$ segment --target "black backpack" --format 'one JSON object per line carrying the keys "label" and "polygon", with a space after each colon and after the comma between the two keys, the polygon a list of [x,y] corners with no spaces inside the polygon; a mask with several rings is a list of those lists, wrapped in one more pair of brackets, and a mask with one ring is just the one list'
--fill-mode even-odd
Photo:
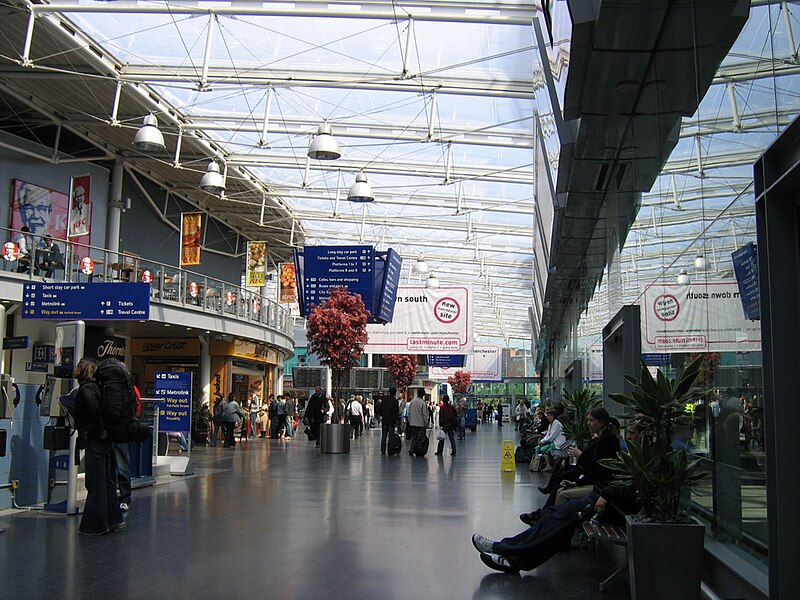
{"label": "black backpack", "polygon": [[114,442],[133,442],[140,443],[150,438],[152,434],[150,427],[139,422],[136,416],[136,397],[131,376],[126,366],[115,358],[109,358],[101,362],[95,373],[95,379],[101,390],[102,402],[102,418],[110,440]]}

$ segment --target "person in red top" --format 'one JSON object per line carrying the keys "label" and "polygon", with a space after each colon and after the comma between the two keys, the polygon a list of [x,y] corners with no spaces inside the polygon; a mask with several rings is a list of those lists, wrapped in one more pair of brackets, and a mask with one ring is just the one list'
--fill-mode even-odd
{"label": "person in red top", "polygon": [[[449,395],[444,394],[442,397],[442,405],[439,412],[439,426],[447,435],[450,441],[451,453],[453,456],[457,454],[456,442],[454,436],[454,432],[458,425],[457,413],[454,407],[450,403]],[[439,439],[435,455],[442,456],[444,445],[444,439]]]}

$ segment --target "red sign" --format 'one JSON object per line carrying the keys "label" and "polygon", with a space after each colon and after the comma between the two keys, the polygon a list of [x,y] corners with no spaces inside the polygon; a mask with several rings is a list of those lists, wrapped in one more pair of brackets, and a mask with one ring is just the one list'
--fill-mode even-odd
{"label": "red sign", "polygon": [[259,313],[261,309],[261,302],[260,298],[256,297],[252,299],[252,307],[253,313]]}
{"label": "red sign", "polygon": [[191,281],[188,286],[189,290],[189,294],[192,298],[196,298],[198,295],[198,285],[195,281]]}
{"label": "red sign", "polygon": [[87,275],[92,275],[94,271],[95,267],[95,263],[92,258],[88,257],[84,257],[80,263],[80,268],[81,272]]}
{"label": "red sign", "polygon": [[145,270],[142,272],[142,276],[141,278],[143,283],[152,283],[152,274],[150,270]]}
{"label": "red sign", "polygon": [[19,249],[16,243],[12,242],[6,242],[3,246],[3,258],[9,261],[16,261],[19,257]]}
{"label": "red sign", "polygon": [[225,295],[225,302],[227,306],[231,306],[235,303],[236,299],[236,297],[234,293],[230,291],[227,291]]}

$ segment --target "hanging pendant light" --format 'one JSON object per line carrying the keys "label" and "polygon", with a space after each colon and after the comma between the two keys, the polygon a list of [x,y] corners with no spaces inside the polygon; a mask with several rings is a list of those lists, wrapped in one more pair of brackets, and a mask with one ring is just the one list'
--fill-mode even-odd
{"label": "hanging pendant light", "polygon": [[330,125],[326,121],[319,126],[317,134],[312,141],[309,147],[307,155],[312,159],[323,160],[334,160],[340,158],[341,154],[338,143],[332,135],[332,130]]}
{"label": "hanging pendant light", "polygon": [[367,182],[366,174],[359,172],[356,176],[356,181],[350,188],[348,194],[348,200],[352,202],[360,202],[365,203],[374,201],[374,196],[371,188]]}
{"label": "hanging pendant light", "polygon": [[705,270],[707,265],[706,260],[704,254],[699,250],[694,259],[694,266],[696,270],[700,271]]}
{"label": "hanging pendant light", "polygon": [[435,274],[431,272],[428,277],[426,285],[427,289],[439,289],[439,281]]}
{"label": "hanging pendant light", "polygon": [[221,175],[219,166],[216,161],[212,160],[209,164],[206,172],[201,179],[199,186],[200,189],[216,195],[221,194],[225,189],[224,177]]}
{"label": "hanging pendant light", "polygon": [[416,261],[413,267],[413,272],[417,274],[424,274],[428,272],[428,266],[423,257],[419,256]]}
{"label": "hanging pendant light", "polygon": [[158,128],[158,122],[156,117],[151,113],[143,117],[143,126],[139,129],[135,135],[132,143],[135,149],[145,152],[154,152],[166,150],[163,134]]}
{"label": "hanging pendant light", "polygon": [[686,268],[681,268],[677,277],[677,285],[688,285],[690,282],[689,276]]}

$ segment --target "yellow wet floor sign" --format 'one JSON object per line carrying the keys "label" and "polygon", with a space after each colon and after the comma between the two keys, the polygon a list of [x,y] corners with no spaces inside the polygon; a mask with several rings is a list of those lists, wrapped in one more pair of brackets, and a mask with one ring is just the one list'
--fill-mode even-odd
{"label": "yellow wet floor sign", "polygon": [[514,444],[513,440],[503,440],[502,447],[501,470],[505,472],[511,472],[516,470],[514,455]]}

